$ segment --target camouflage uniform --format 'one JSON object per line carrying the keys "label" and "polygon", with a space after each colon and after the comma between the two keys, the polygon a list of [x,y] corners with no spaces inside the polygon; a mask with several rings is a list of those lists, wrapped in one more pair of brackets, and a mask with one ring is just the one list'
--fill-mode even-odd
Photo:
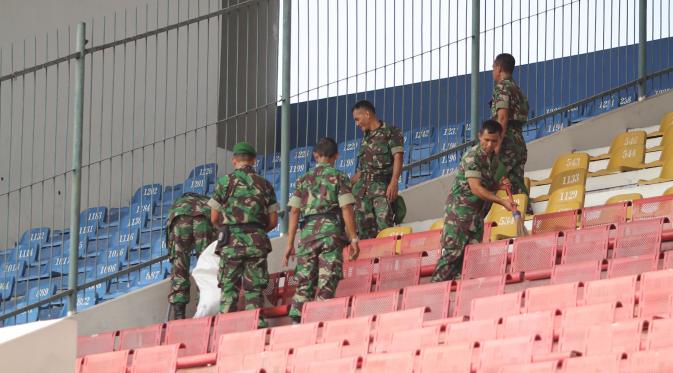
{"label": "camouflage uniform", "polygon": [[393,155],[404,151],[403,146],[403,135],[399,129],[382,122],[378,129],[366,132],[363,139],[359,150],[357,171],[360,171],[360,178],[353,187],[353,193],[356,198],[355,214],[358,234],[361,239],[374,238],[381,230],[394,225],[392,208],[386,197],[386,193],[393,171]]}
{"label": "camouflage uniform", "polygon": [[492,97],[491,106],[491,110],[492,118],[497,120],[497,111],[500,109],[509,109],[509,121],[507,130],[501,146],[500,154],[500,158],[506,170],[508,177],[512,183],[512,192],[515,194],[525,193],[527,196],[529,193],[524,184],[524,167],[527,160],[527,147],[522,132],[522,126],[528,119],[528,100],[516,83],[512,78],[506,78],[495,84]]}
{"label": "camouflage uniform", "polygon": [[499,185],[496,174],[499,165],[498,156],[494,154],[488,155],[482,150],[479,144],[469,149],[463,156],[451,190],[447,198],[443,230],[441,238],[442,250],[442,255],[438,262],[432,277],[433,282],[445,281],[458,277],[462,268],[464,250],[465,244],[480,243],[482,238],[483,232],[484,206],[486,202],[472,193],[467,178],[479,178],[483,186],[490,191],[496,191]]}
{"label": "camouflage uniform", "polygon": [[169,251],[169,255],[172,266],[171,275],[171,290],[169,296],[169,304],[188,304],[190,297],[190,282],[189,278],[190,258],[193,249],[197,256],[212,242],[216,239],[215,231],[210,223],[210,209],[207,205],[208,197],[194,193],[186,193],[176,200],[169,211],[167,222],[167,230],[166,245]]}
{"label": "camouflage uniform", "polygon": [[[306,219],[305,226],[301,229],[299,245],[296,251],[297,265],[295,271],[295,279],[297,283],[297,289],[293,298],[289,316],[297,321],[301,318],[301,310],[304,303],[313,299],[320,300],[330,299],[334,297],[337,285],[342,276],[343,248],[349,244],[341,217],[341,208],[347,205],[356,203],[351,191],[349,177],[327,163],[318,163],[316,167],[297,180],[296,190],[287,204],[291,207],[300,209],[302,216]],[[336,216],[326,216],[321,214],[333,214]]]}
{"label": "camouflage uniform", "polygon": [[[269,222],[269,215],[278,210],[274,189],[268,181],[254,172],[253,166],[245,166],[219,179],[212,198],[208,203],[210,207],[218,210],[222,215],[224,225],[230,225],[230,238],[226,245],[218,249],[217,253],[220,257],[219,284],[221,291],[220,312],[225,313],[237,311],[239,292],[242,283],[245,300],[245,309],[261,308],[263,304],[262,292],[267,287],[268,279],[267,256],[271,249],[271,244],[265,230]],[[230,195],[227,195],[229,182],[234,182]],[[260,327],[267,324],[260,318]]]}

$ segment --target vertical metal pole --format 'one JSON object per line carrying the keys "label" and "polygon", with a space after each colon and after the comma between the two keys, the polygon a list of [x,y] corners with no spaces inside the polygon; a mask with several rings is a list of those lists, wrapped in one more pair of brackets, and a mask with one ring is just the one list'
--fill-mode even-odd
{"label": "vertical metal pole", "polygon": [[472,0],[472,31],[471,62],[471,114],[470,118],[471,124],[471,132],[470,134],[471,140],[476,140],[479,126],[479,68],[480,46],[480,0]]}
{"label": "vertical metal pole", "polygon": [[647,61],[646,56],[647,28],[647,0],[639,0],[639,46],[638,50],[639,54],[638,67],[638,76],[639,80],[638,89],[638,99],[643,100],[646,95],[646,77],[647,73],[646,64]]}
{"label": "vertical metal pole", "polygon": [[81,191],[82,128],[83,116],[83,110],[85,55],[85,23],[78,23],[76,38],[76,45],[79,56],[76,61],[75,70],[73,119],[72,175],[71,188],[70,229],[69,266],[68,289],[73,292],[69,295],[68,312],[69,316],[77,312],[77,279],[79,236],[79,222]]}
{"label": "vertical metal pole", "polygon": [[[292,0],[283,0],[282,26],[283,36],[281,48],[282,56],[281,89],[281,99],[282,103],[281,112],[281,195],[280,201],[281,211],[286,211],[288,199],[289,175],[289,151],[290,144],[289,140],[290,132],[290,84],[291,72],[290,68],[291,60],[291,12]],[[288,215],[283,213],[280,228],[282,233],[287,233],[288,225]]]}

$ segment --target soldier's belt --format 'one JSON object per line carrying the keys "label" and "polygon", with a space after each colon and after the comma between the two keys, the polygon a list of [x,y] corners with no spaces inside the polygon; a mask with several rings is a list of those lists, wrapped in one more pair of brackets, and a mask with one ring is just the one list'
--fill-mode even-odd
{"label": "soldier's belt", "polygon": [[299,228],[302,229],[309,223],[314,220],[324,218],[336,221],[338,225],[343,225],[342,217],[340,212],[334,211],[328,211],[330,212],[308,215],[302,217],[299,222]]}
{"label": "soldier's belt", "polygon": [[392,174],[381,174],[363,173],[361,176],[362,179],[366,181],[375,182],[382,182],[389,183],[392,178]]}

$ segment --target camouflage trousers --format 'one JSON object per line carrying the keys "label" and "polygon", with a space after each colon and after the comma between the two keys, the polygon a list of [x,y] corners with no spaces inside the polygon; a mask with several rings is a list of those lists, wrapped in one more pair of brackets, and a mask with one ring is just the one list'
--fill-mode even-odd
{"label": "camouflage trousers", "polygon": [[194,217],[183,215],[175,218],[169,228],[169,235],[167,245],[172,266],[171,273],[171,287],[169,295],[169,303],[174,304],[188,304],[190,297],[190,273],[189,275],[191,253],[195,250],[197,258],[207,246],[216,239],[214,231],[208,218],[201,216]]}
{"label": "camouflage trousers", "polygon": [[482,208],[468,205],[453,197],[449,197],[446,207],[443,229],[441,239],[442,255],[438,261],[431,280],[433,282],[440,282],[459,278],[462,269],[464,254],[464,249],[467,244],[472,244],[481,242],[483,234],[483,221]]}
{"label": "camouflage trousers", "polygon": [[524,184],[524,167],[527,161],[527,147],[521,130],[517,129],[508,128],[502,143],[500,153],[500,159],[505,168],[507,177],[509,178],[512,184],[512,194],[523,194],[530,195]]}
{"label": "camouflage trousers", "polygon": [[333,298],[339,281],[342,277],[343,249],[347,244],[343,239],[329,236],[305,242],[300,242],[296,252],[297,264],[294,275],[297,287],[289,313],[290,317],[296,320],[300,320],[303,303],[314,300],[324,300]]}
{"label": "camouflage trousers", "polygon": [[355,210],[355,215],[358,234],[360,239],[364,239],[375,238],[380,231],[386,228],[394,226],[394,219],[393,210],[386,197],[387,183],[375,181],[367,181],[360,179],[353,187],[353,193],[356,199]]}
{"label": "camouflage trousers", "polygon": [[[220,249],[219,284],[221,290],[220,313],[226,313],[238,311],[239,295],[242,288],[244,300],[243,305],[245,310],[262,308],[264,303],[263,292],[267,287],[269,278],[267,260],[268,251],[253,247],[237,247],[225,246]],[[260,315],[259,326],[266,327],[266,322]]]}

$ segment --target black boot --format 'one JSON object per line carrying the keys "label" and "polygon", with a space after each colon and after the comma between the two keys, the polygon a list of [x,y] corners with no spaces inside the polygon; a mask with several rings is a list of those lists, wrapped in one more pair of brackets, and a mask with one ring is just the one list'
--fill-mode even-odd
{"label": "black boot", "polygon": [[177,303],[172,305],[173,310],[174,320],[185,319],[186,305],[186,304]]}

